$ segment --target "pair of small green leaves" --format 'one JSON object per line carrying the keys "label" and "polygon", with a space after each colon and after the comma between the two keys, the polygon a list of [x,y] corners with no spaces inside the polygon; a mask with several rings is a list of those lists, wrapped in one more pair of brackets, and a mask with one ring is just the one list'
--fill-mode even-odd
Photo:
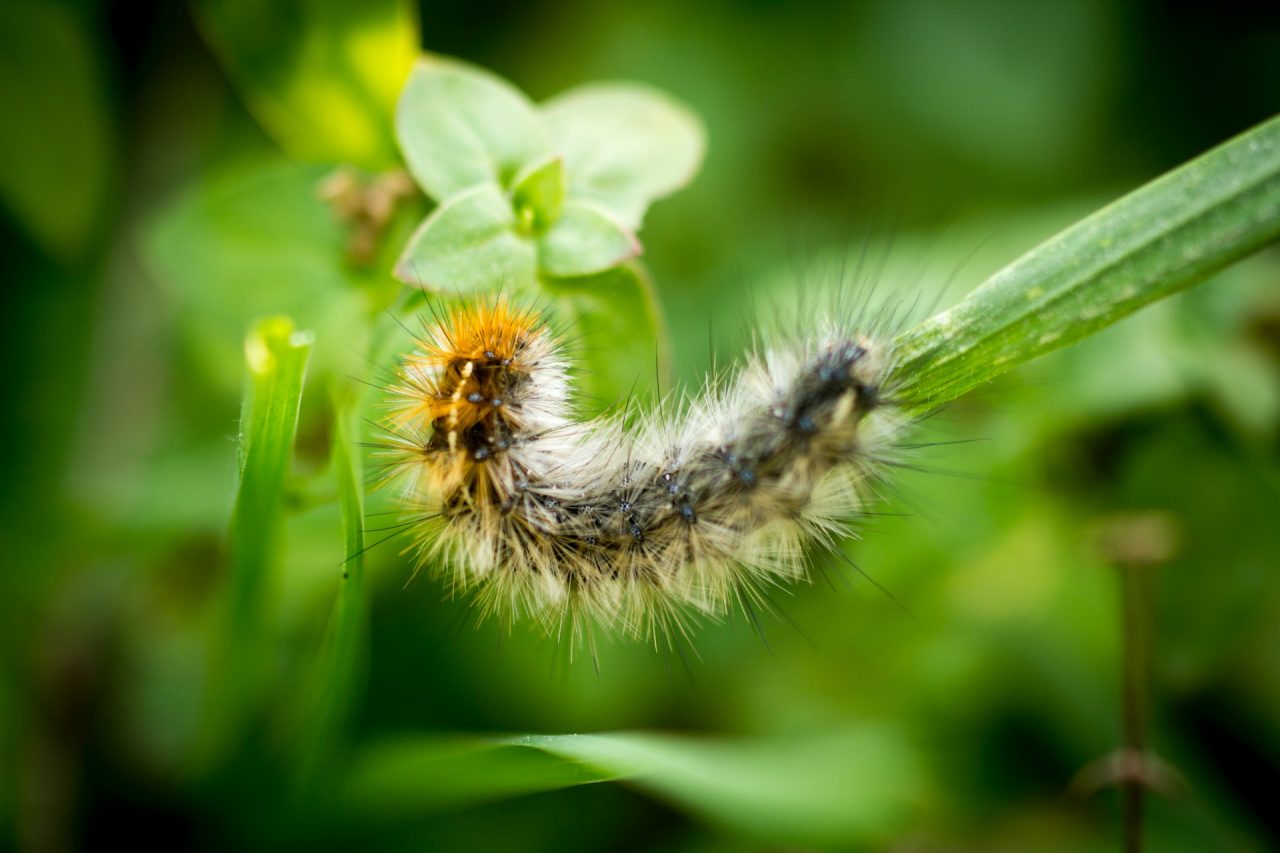
{"label": "pair of small green leaves", "polygon": [[412,237],[395,269],[399,279],[433,289],[464,293],[501,288],[520,291],[548,279],[586,276],[607,271],[640,253],[635,233],[650,202],[676,191],[694,176],[704,154],[702,125],[690,110],[657,90],[631,83],[594,84],[573,89],[538,107],[506,81],[482,69],[454,60],[427,56],[416,64],[402,93],[395,125],[407,166],[423,190],[440,204]]}

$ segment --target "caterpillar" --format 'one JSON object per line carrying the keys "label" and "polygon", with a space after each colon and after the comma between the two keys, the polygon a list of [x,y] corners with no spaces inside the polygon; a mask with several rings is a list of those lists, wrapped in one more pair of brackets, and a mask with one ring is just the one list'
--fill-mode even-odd
{"label": "caterpillar", "polygon": [[631,430],[619,414],[586,421],[575,418],[570,363],[560,336],[535,310],[515,308],[504,296],[438,313],[427,323],[387,388],[383,480],[394,483],[416,562],[446,575],[456,592],[474,592],[484,615],[533,616],[553,634],[579,636],[592,623],[655,639],[687,632],[690,615],[722,616],[733,607],[761,604],[771,587],[806,578],[808,551],[816,546],[834,549],[880,476],[905,419],[894,407],[891,391],[892,359],[886,345],[837,323],[757,349],[744,365],[685,401],[645,418],[646,426]]}

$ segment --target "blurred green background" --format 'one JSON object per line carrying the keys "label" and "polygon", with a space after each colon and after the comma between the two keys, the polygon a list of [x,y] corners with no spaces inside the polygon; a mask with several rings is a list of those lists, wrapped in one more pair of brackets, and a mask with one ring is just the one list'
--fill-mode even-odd
{"label": "blurred green background", "polygon": [[[301,678],[326,628],[344,558],[333,475],[332,399],[378,373],[360,354],[387,333],[384,311],[400,295],[388,265],[426,204],[412,199],[368,256],[352,257],[350,233],[316,192],[339,161],[378,171],[396,165],[389,121],[398,58],[420,46],[490,67],[539,100],[592,79],[641,79],[688,101],[708,127],[707,161],[693,185],[652,209],[640,236],[671,334],[676,378],[690,384],[741,350],[753,316],[806,290],[839,284],[843,258],[865,249],[880,289],[901,302],[949,300],[1077,217],[1280,110],[1280,8],[1249,3],[1065,2],[714,2],[433,4],[9,2],[0,11],[0,189],[7,459],[1,470],[0,845],[34,849],[377,845],[389,849],[1114,849],[1121,831],[1117,792],[1070,793],[1073,777],[1120,745],[1120,611],[1117,579],[1092,544],[1099,520],[1121,511],[1166,511],[1181,547],[1152,574],[1149,745],[1183,777],[1176,793],[1152,798],[1145,826],[1152,850],[1269,850],[1280,834],[1280,253],[1273,249],[950,407],[921,428],[920,448],[848,552],[867,576],[828,560],[812,583],[777,595],[778,613],[703,625],[682,655],[621,639],[601,643],[599,670],[521,624],[509,636],[412,569],[393,542],[368,553],[368,668],[349,692],[349,724],[324,747],[345,756],[300,789],[289,735],[309,713]],[[285,312],[318,333],[288,489],[285,536],[263,605],[270,625],[253,648],[268,681],[236,738],[199,750],[215,596],[227,571],[226,538],[236,488],[243,335],[256,317]],[[450,737],[621,731],[663,732],[534,749]],[[630,781],[562,787],[620,773]]]}

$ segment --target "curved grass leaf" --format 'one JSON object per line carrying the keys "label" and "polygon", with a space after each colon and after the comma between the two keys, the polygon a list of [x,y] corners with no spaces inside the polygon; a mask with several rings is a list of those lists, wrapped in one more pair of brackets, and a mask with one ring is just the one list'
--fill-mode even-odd
{"label": "curved grass leaf", "polygon": [[885,837],[903,826],[924,805],[928,793],[920,758],[892,731],[874,728],[851,728],[805,736],[731,740],[653,733],[529,736],[509,738],[418,737],[388,742],[363,751],[347,775],[341,805],[348,814],[368,820],[402,819],[519,795],[595,782],[621,781],[710,823],[742,835],[782,843],[818,845],[863,842]]}
{"label": "curved grass leaf", "polygon": [[356,755],[353,765],[344,772],[340,800],[342,809],[358,819],[379,821],[416,817],[517,796],[616,778],[616,774],[567,759],[548,751],[528,748],[511,740],[473,736],[436,735],[393,739],[365,748]]}
{"label": "curved grass leaf", "polygon": [[961,302],[901,335],[896,342],[899,401],[908,408],[925,409],[944,403],[1034,357],[1088,336],[1151,302],[1193,285],[1280,236],[1280,118],[1274,118],[1138,189],[1044,243],[1000,271]]}

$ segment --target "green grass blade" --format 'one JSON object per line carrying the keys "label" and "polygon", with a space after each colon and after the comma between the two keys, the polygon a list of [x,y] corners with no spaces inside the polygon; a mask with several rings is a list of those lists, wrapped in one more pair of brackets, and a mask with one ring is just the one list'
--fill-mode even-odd
{"label": "green grass blade", "polygon": [[248,380],[241,421],[240,444],[240,485],[235,504],[230,533],[230,566],[219,630],[212,643],[204,730],[197,758],[200,765],[223,753],[243,724],[260,688],[262,662],[266,659],[265,601],[270,589],[270,576],[282,520],[282,499],[298,422],[302,392],[313,335],[297,330],[289,317],[274,317],[259,321],[246,338],[245,351]]}
{"label": "green grass blade", "polygon": [[344,729],[362,685],[368,630],[368,603],[365,591],[364,566],[365,536],[361,460],[355,448],[351,421],[352,405],[338,405],[335,415],[335,436],[332,465],[336,481],[344,538],[344,556],[333,614],[308,678],[290,710],[301,794],[309,793],[338,756]]}
{"label": "green grass blade", "polygon": [[350,412],[340,409],[337,416],[337,444],[335,448],[335,465],[345,541],[345,561],[337,604],[332,639],[334,651],[333,674],[328,685],[332,701],[348,709],[364,652],[368,625],[368,603],[365,591],[364,566],[365,541],[362,462],[354,447],[355,436],[350,425]]}
{"label": "green grass blade", "polygon": [[1045,242],[1000,271],[961,302],[901,335],[897,341],[897,375],[902,383],[898,397],[908,409],[925,409],[951,400],[1023,362],[1097,332],[1147,304],[1191,286],[1280,237],[1280,120],[1277,116],[1142,187]]}

